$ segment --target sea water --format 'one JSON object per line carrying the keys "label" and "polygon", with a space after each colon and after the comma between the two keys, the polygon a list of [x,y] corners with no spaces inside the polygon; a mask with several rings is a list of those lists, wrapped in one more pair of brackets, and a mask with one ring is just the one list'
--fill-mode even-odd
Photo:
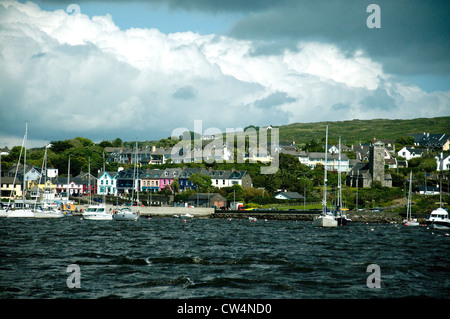
{"label": "sea water", "polygon": [[[146,298],[156,299],[205,298],[321,299],[336,298],[391,298],[416,297],[450,298],[450,238],[447,231],[430,229],[425,226],[409,227],[398,224],[376,224],[352,223],[346,226],[328,229],[313,227],[311,222],[270,220],[222,219],[141,218],[139,222],[91,221],[83,220],[78,217],[66,217],[62,219],[0,219],[0,298]],[[373,269],[377,269],[378,283],[373,285]]]}

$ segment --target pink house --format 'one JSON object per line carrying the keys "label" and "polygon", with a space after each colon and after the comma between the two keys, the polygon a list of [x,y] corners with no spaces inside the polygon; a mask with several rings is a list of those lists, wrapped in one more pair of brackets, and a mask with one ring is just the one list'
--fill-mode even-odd
{"label": "pink house", "polygon": [[159,184],[159,191],[163,190],[166,186],[170,186],[172,183],[174,179],[178,178],[182,170],[183,169],[177,168],[167,168],[169,169],[165,169],[163,173],[161,174]]}

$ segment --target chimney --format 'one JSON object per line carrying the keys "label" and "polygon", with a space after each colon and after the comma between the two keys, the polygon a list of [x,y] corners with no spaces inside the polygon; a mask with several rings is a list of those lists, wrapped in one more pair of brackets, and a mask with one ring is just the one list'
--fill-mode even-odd
{"label": "chimney", "polygon": [[152,145],[152,152],[153,154],[156,150],[156,146],[154,145]]}

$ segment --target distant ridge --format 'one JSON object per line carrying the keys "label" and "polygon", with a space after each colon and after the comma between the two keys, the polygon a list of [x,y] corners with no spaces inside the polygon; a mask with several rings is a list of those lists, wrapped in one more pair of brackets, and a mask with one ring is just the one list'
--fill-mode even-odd
{"label": "distant ridge", "polygon": [[278,126],[279,132],[280,143],[292,143],[293,140],[297,144],[309,142],[311,139],[319,141],[325,136],[325,128],[328,124],[329,136],[332,139],[337,140],[340,134],[343,143],[347,145],[362,143],[375,139],[391,139],[395,140],[396,138],[413,134],[420,134],[424,132],[432,133],[450,133],[450,116],[446,117],[420,118],[406,120],[396,119],[383,119],[361,120],[357,119],[345,121],[333,121],[309,123],[295,123],[286,125]]}

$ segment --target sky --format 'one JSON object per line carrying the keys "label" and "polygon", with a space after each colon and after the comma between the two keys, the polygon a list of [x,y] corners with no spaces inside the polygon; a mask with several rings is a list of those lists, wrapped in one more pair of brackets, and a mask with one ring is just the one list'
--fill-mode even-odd
{"label": "sky", "polygon": [[[450,116],[450,7],[446,1],[387,0],[351,1],[318,0],[314,1],[288,0],[220,1],[206,0],[100,1],[12,1],[0,0],[0,147],[21,145],[27,121],[29,147],[42,147],[46,141],[70,139],[79,136],[98,142],[120,138],[125,141],[162,139],[183,128],[195,129],[205,134],[215,128],[223,132],[248,126],[280,125],[309,122],[383,118],[392,119]],[[368,10],[369,4],[378,4],[378,10]]]}

